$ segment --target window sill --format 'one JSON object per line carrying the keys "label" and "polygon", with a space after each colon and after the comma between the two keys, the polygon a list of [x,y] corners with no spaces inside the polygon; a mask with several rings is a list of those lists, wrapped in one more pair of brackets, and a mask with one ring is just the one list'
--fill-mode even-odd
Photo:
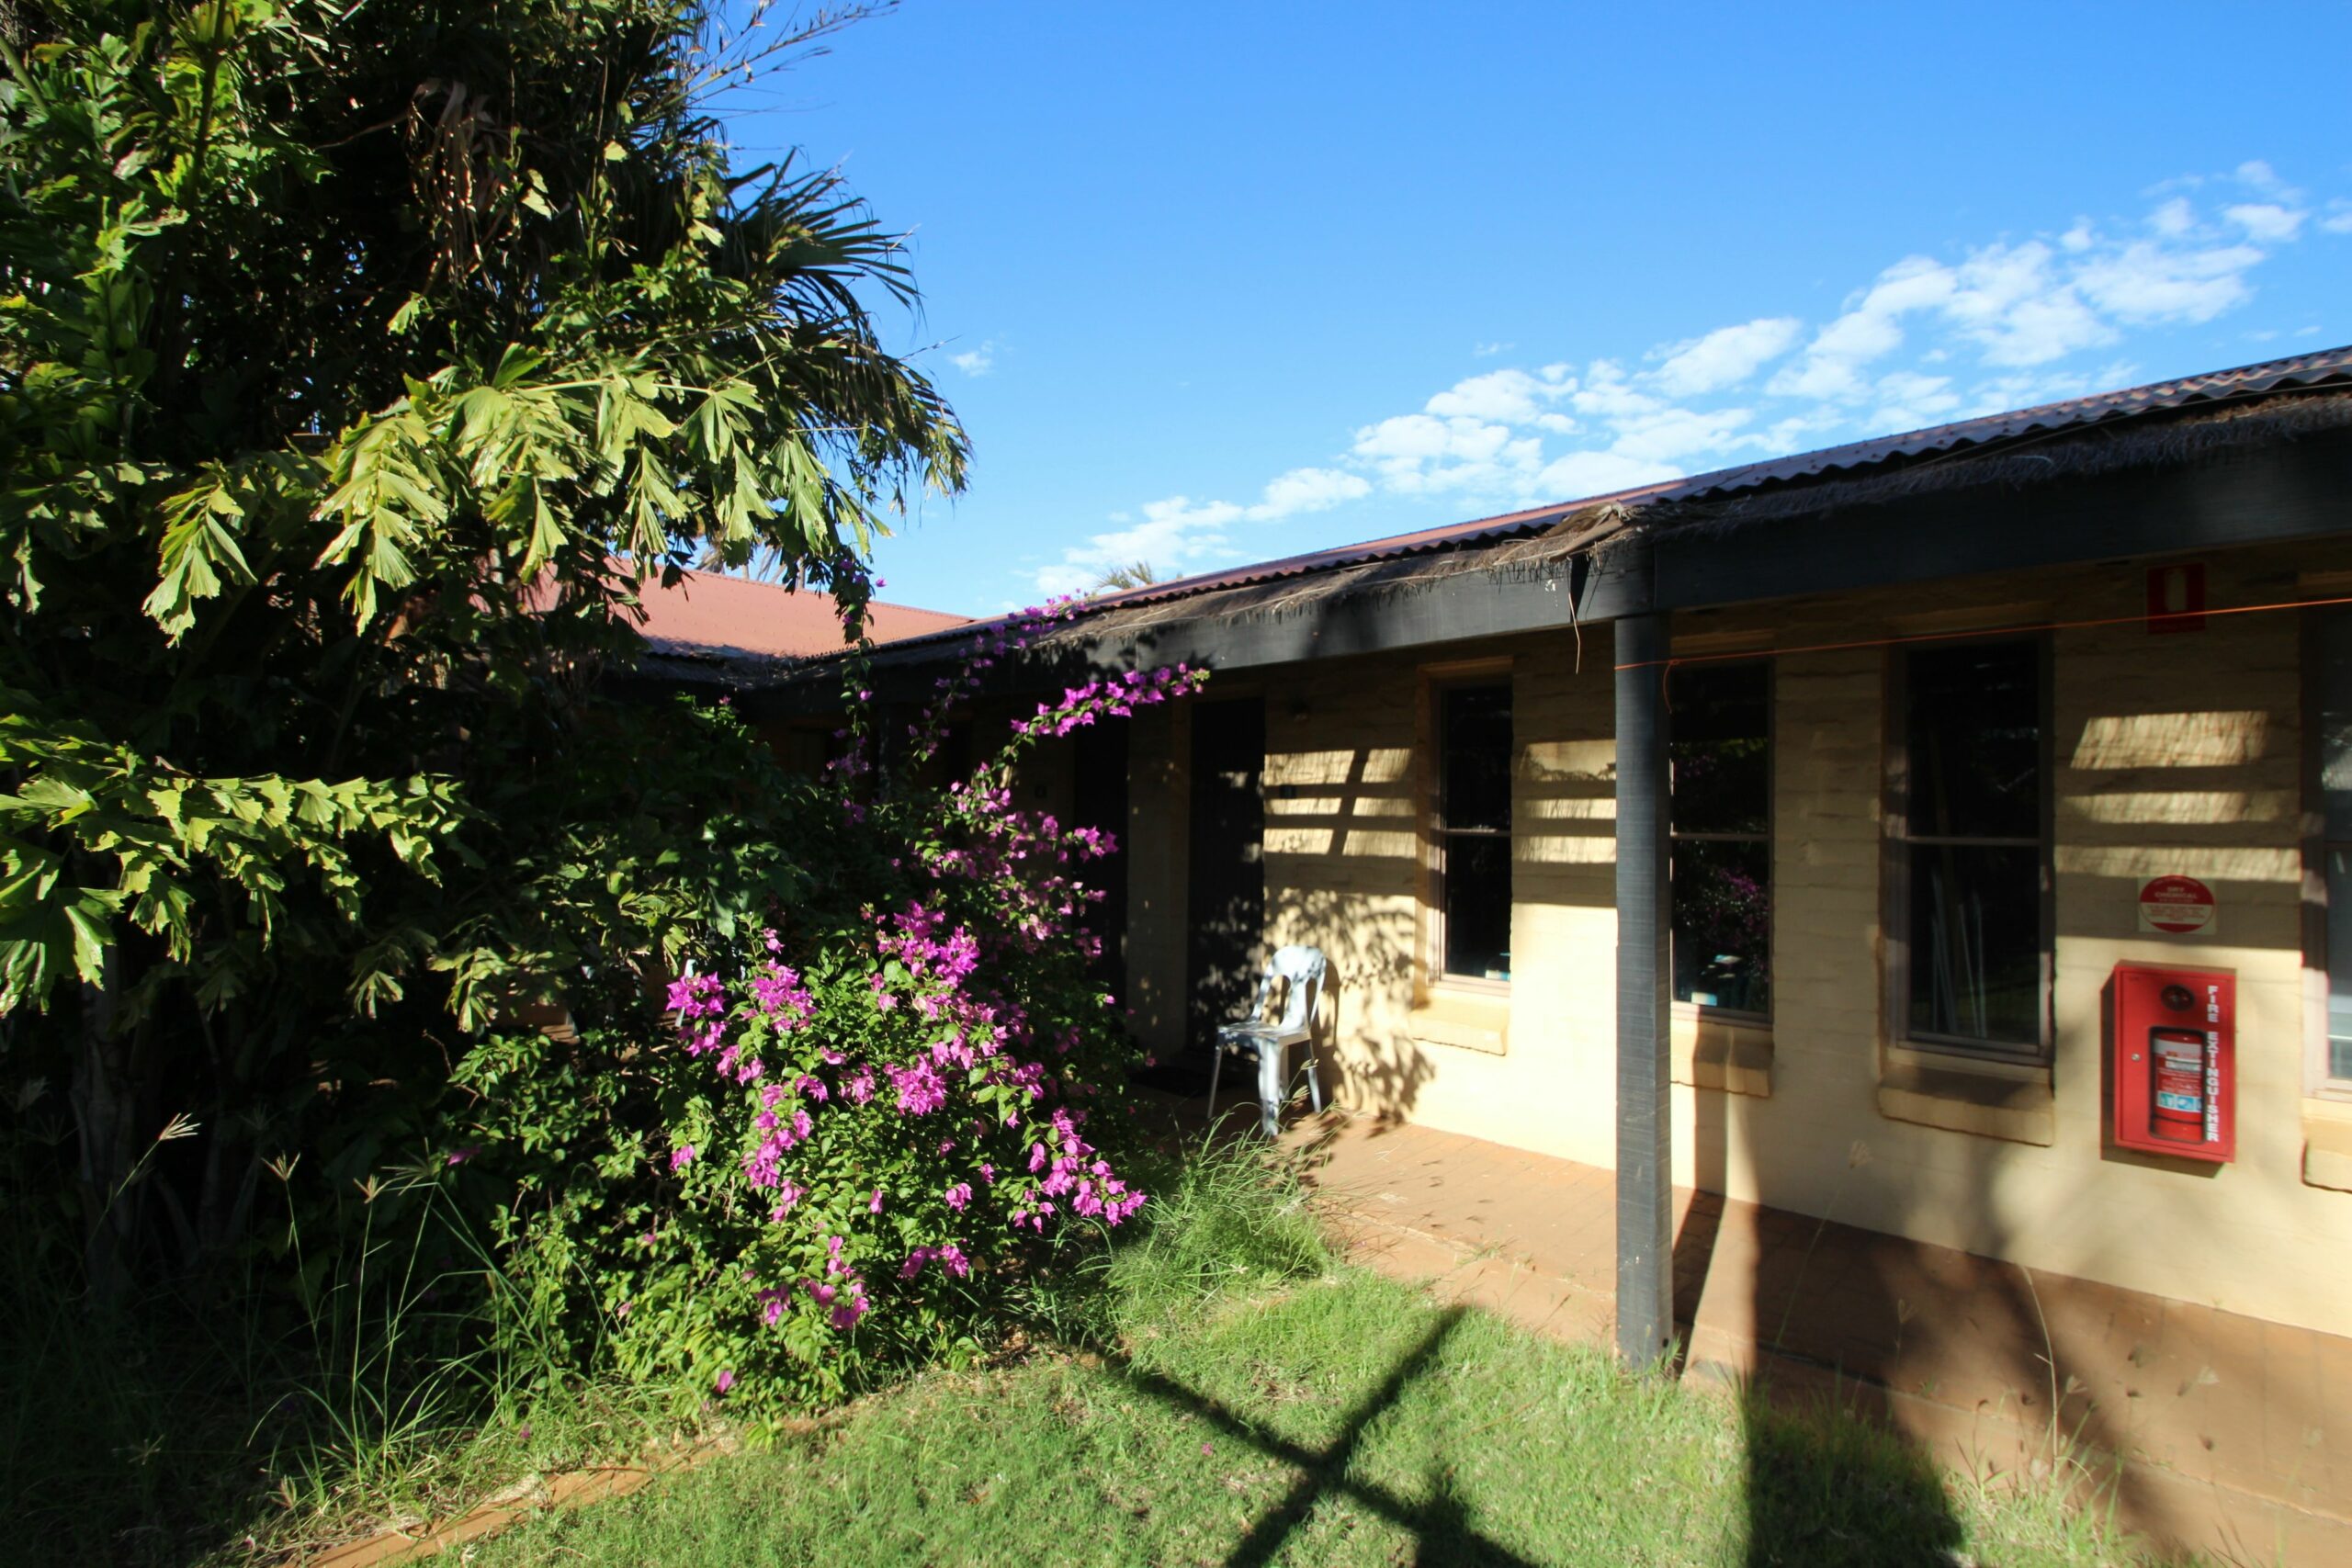
{"label": "window sill", "polygon": [[2306,1100],[2303,1107],[2302,1128],[2304,1142],[2301,1173],[2304,1185],[2352,1193],[2352,1106],[2337,1102]]}
{"label": "window sill", "polygon": [[1765,1098],[1770,1097],[1773,1046],[1771,1026],[1764,1021],[1735,1020],[1677,1006],[1672,1015],[1670,1033],[1672,1081],[1689,1086]]}
{"label": "window sill", "polygon": [[1408,1013],[1408,1032],[1416,1044],[1446,1046],[1496,1055],[1507,1055],[1510,1006],[1508,989],[1490,990],[1482,987],[1476,990],[1432,987]]}
{"label": "window sill", "polygon": [[2054,1143],[2054,1096],[2045,1078],[1988,1074],[1962,1066],[1930,1066],[1916,1061],[1890,1060],[1883,1070],[1877,1090],[1877,1110],[1888,1119],[2044,1147]]}

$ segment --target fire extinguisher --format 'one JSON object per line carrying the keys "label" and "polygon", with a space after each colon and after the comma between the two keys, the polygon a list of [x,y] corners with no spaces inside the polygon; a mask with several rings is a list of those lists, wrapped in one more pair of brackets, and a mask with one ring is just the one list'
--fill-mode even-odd
{"label": "fire extinguisher", "polygon": [[2174,1029],[2151,1029],[2151,1132],[2171,1141],[2201,1143],[2206,1140],[2206,1036],[2200,1032]]}

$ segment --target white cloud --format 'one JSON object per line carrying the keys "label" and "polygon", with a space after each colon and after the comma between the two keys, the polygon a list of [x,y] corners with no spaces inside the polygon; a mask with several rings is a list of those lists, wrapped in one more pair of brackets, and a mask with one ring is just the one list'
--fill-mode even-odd
{"label": "white cloud", "polygon": [[1320,511],[1369,494],[1373,486],[1362,476],[1329,468],[1308,467],[1291,470],[1265,485],[1261,502],[1248,510],[1250,517],[1259,520],[1273,520],[1304,512]]}
{"label": "white cloud", "polygon": [[[1362,423],[1339,457],[1277,474],[1250,503],[1170,497],[1140,509],[1141,520],[1094,536],[1036,575],[1042,585],[1065,591],[1091,585],[1105,568],[1139,558],[1175,571],[1269,551],[1241,530],[1385,497],[1394,504],[1442,496],[1450,508],[1487,502],[1536,504],[1637,488],[1758,456],[1801,450],[2130,385],[2140,374],[2129,360],[2084,365],[2087,355],[2152,326],[2201,326],[2249,301],[2256,270],[2276,249],[2299,243],[2308,231],[2352,232],[2352,198],[2306,199],[2266,164],[2247,164],[2230,176],[2188,176],[2144,194],[2153,206],[2137,220],[2077,217],[2064,231],[2001,239],[1946,256],[1907,255],[1868,279],[1826,321],[1765,313],[1640,351],[1621,343],[1612,356],[1490,367],[1433,393],[1419,409]],[[1512,344],[1476,344],[1480,359],[1510,352]],[[2216,195],[2232,178],[2242,199],[2223,206]]]}
{"label": "white cloud", "polygon": [[1560,384],[1543,381],[1522,370],[1504,369],[1469,378],[1429,400],[1424,412],[1442,417],[1464,417],[1476,420],[1530,423],[1538,416],[1541,404],[1559,396],[1566,388]]}
{"label": "white cloud", "polygon": [[1244,509],[1226,502],[1197,502],[1181,494],[1142,506],[1143,521],[1126,528],[1095,535],[1083,544],[1066,548],[1062,560],[1035,570],[1033,577],[1040,592],[1051,597],[1091,589],[1107,570],[1141,560],[1163,571],[1182,571],[1233,554],[1225,533],[1226,526],[1244,517]]}
{"label": "white cloud", "polygon": [[1761,318],[1738,325],[1724,327],[1675,347],[1649,379],[1670,397],[1685,397],[1739,385],[1748,379],[1761,366],[1787,352],[1795,343],[1803,326],[1795,317]]}
{"label": "white cloud", "polygon": [[2170,250],[2141,241],[2115,254],[2086,265],[2079,275],[2084,293],[2099,308],[2127,322],[2143,323],[2165,321],[2205,322],[2251,297],[2243,275],[2266,258],[2264,251],[2245,245]]}
{"label": "white cloud", "polygon": [[1668,463],[1643,460],[1607,451],[1585,451],[1567,454],[1549,463],[1535,477],[1533,492],[1554,500],[1576,501],[1679,478],[1683,471]]}
{"label": "white cloud", "polygon": [[2274,203],[2235,204],[2224,209],[2224,217],[2245,231],[2249,239],[2260,243],[2278,243],[2290,241],[2296,238],[2308,213]]}
{"label": "white cloud", "polygon": [[1736,444],[1736,433],[1752,419],[1752,411],[1743,408],[1700,410],[1678,407],[1659,410],[1623,423],[1610,452],[1636,463],[1662,464],[1703,454],[1728,450]]}
{"label": "white cloud", "polygon": [[[1303,468],[1288,471],[1264,486],[1260,502],[1248,507],[1223,501],[1197,501],[1180,495],[1143,505],[1141,523],[1092,536],[1085,543],[1066,548],[1062,559],[1033,571],[1039,592],[1052,597],[1087,591],[1111,569],[1144,560],[1164,573],[1197,569],[1243,553],[1233,547],[1227,529],[1238,522],[1270,522],[1301,513],[1319,511],[1370,494],[1373,485],[1362,476],[1330,468]],[[1129,522],[1127,513],[1114,513],[1111,520]]]}
{"label": "white cloud", "polygon": [[2234,173],[2241,182],[2257,190],[2292,199],[2300,194],[2285,184],[2267,161],[2252,160],[2240,164]]}
{"label": "white cloud", "polygon": [[1668,406],[1664,400],[1632,387],[1622,366],[1612,360],[1596,360],[1589,366],[1583,384],[1570,394],[1571,403],[1578,412],[1605,420],[1620,420],[1654,412]]}
{"label": "white cloud", "polygon": [[966,375],[976,378],[987,375],[993,367],[993,357],[996,345],[992,339],[971,350],[951,355],[950,363]]}
{"label": "white cloud", "polygon": [[1351,455],[1374,471],[1385,488],[1398,493],[1424,494],[1463,490],[1494,490],[1539,466],[1541,456],[1541,437],[1515,437],[1509,425],[1465,416],[1444,418],[1426,413],[1393,417],[1358,431]]}
{"label": "white cloud", "polygon": [[1912,371],[1895,371],[1879,378],[1871,391],[1879,405],[1867,423],[1885,432],[1900,432],[1928,427],[1950,417],[1962,404],[1962,397],[1951,389],[1951,378]]}
{"label": "white cloud", "polygon": [[2120,369],[2112,367],[2098,372],[2070,371],[2021,372],[1984,380],[1972,387],[1962,406],[1952,412],[1958,417],[1969,418],[2033,407],[2065,399],[2083,396],[2099,389],[2130,385],[2134,371],[2127,365]]}
{"label": "white cloud", "polygon": [[1799,361],[1779,372],[1766,390],[1776,395],[1830,400],[1860,397],[1868,388],[1860,369],[1894,351],[1904,343],[1902,316],[1948,302],[1956,286],[1951,269],[1927,258],[1914,256],[1892,265],[1845,313],[1820,330]]}

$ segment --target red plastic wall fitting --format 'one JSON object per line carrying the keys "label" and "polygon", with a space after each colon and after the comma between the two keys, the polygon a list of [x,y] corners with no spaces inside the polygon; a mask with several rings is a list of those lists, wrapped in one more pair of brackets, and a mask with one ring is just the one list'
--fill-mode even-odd
{"label": "red plastic wall fitting", "polygon": [[2109,992],[2109,1121],[2111,1142],[2120,1146],[2158,1155],[2222,1163],[2235,1159],[2235,990],[2233,971],[2119,963],[2112,973]]}

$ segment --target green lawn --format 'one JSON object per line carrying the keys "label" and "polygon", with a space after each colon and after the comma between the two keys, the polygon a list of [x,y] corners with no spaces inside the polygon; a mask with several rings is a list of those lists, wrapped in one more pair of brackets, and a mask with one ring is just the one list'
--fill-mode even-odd
{"label": "green lawn", "polygon": [[1125,1359],[1043,1355],[998,1371],[933,1375],[862,1404],[829,1430],[772,1451],[734,1455],[620,1501],[540,1519],[480,1549],[477,1563],[697,1564],[1562,1563],[2082,1563],[2132,1560],[2120,1544],[2046,1493],[2018,1495],[1956,1483],[1871,1427],[1834,1416],[1796,1420],[1724,1397],[1620,1374],[1600,1351],[1557,1344],[1360,1270],[1177,1299],[1127,1331]]}

